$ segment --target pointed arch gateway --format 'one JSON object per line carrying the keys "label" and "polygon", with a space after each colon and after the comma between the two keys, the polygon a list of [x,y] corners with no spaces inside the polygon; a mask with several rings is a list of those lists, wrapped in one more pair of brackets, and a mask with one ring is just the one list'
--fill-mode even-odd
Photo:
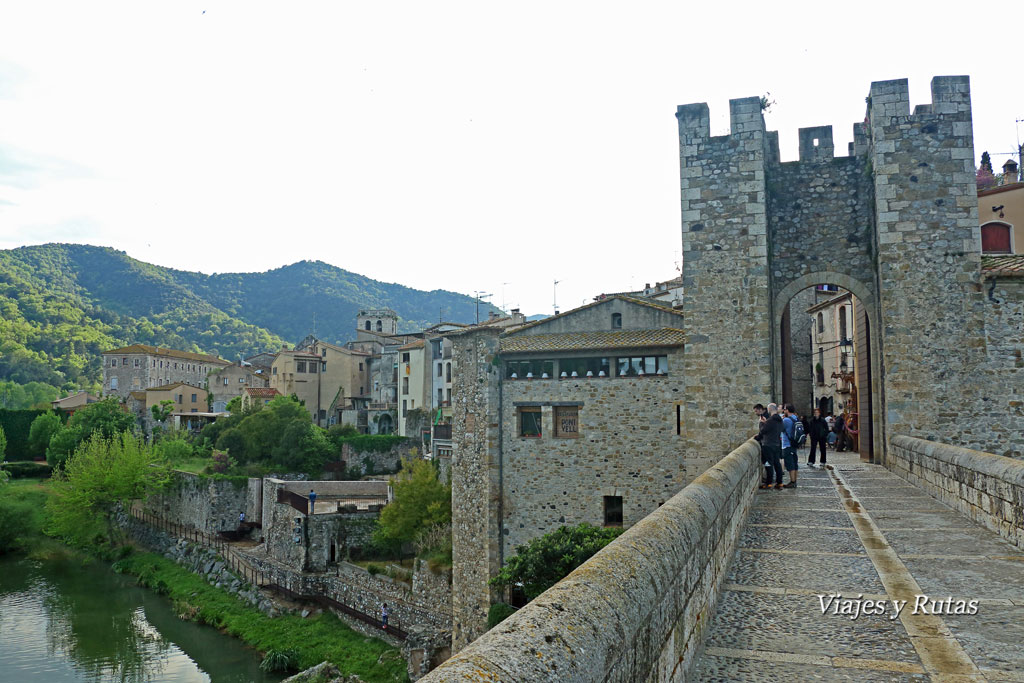
{"label": "pointed arch gateway", "polygon": [[858,301],[861,310],[853,324],[862,340],[857,343],[868,346],[862,363],[858,363],[858,402],[861,407],[857,413],[869,413],[860,416],[861,446],[861,459],[879,463],[884,455],[884,422],[883,369],[879,332],[882,328],[879,313],[879,306],[874,288],[845,274],[832,271],[820,271],[798,276],[773,295],[772,357],[773,395],[783,396],[783,369],[786,364],[782,332],[784,318],[788,319],[788,307],[790,302],[799,292],[817,285],[831,284],[851,292]]}

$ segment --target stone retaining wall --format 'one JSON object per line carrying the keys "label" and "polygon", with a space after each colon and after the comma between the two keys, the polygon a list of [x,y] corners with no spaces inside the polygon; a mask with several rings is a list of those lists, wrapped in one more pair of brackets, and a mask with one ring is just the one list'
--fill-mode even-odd
{"label": "stone retaining wall", "polygon": [[251,478],[246,482],[230,479],[219,479],[178,471],[174,485],[160,494],[146,501],[144,505],[146,511],[168,520],[209,533],[215,534],[220,531],[238,528],[240,512],[245,512],[247,520],[260,522],[260,509],[257,505],[262,487],[260,478]]}
{"label": "stone retaining wall", "polygon": [[760,472],[759,447],[751,440],[742,445],[560,582],[425,677],[423,681],[487,680],[491,681],[536,680],[627,682],[686,680],[714,613],[719,590],[751,504]]}
{"label": "stone retaining wall", "polygon": [[1006,538],[1018,546],[1024,549],[1024,461],[905,436],[892,437],[886,466],[895,473],[939,500]]}

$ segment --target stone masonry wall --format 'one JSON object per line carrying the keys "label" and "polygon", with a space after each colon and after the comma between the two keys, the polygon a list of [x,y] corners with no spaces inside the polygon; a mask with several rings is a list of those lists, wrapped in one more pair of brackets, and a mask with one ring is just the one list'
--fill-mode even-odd
{"label": "stone masonry wall", "polygon": [[563,683],[594,681],[633,683],[645,681],[685,680],[713,615],[722,580],[752,502],[760,471],[758,445],[748,441],[545,593],[421,680],[433,682],[496,680],[557,680]]}
{"label": "stone masonry wall", "polygon": [[261,480],[257,478],[250,478],[247,483],[202,476],[185,472],[175,472],[176,482],[170,489],[148,501],[145,506],[146,511],[178,523],[210,533],[238,528],[240,512],[246,512],[246,518],[251,520],[258,516],[258,510],[252,506],[257,498]]}
{"label": "stone masonry wall", "polygon": [[680,105],[677,112],[680,139],[683,267],[683,310],[688,337],[685,353],[683,449],[696,465],[702,459],[705,467],[730,450],[735,441],[737,419],[751,414],[752,405],[770,396],[772,380],[771,313],[769,286],[765,172],[767,142],[759,97],[730,100],[731,135],[710,138],[709,111],[707,104]]}
{"label": "stone masonry wall", "polygon": [[499,527],[500,511],[500,472],[498,466],[500,447],[500,422],[491,422],[491,416],[499,416],[499,369],[495,362],[498,350],[499,330],[485,328],[472,332],[453,336],[453,407],[452,501],[453,549],[453,585],[452,650],[458,651],[484,633],[492,592],[488,582],[499,571],[502,564]]}
{"label": "stone masonry wall", "polygon": [[931,82],[932,102],[910,112],[907,80],[878,82],[871,84],[869,108],[870,150],[875,185],[879,280],[883,330],[881,336],[885,382],[885,422],[888,433],[915,436],[934,441],[946,441],[971,414],[982,405],[987,388],[978,383],[985,361],[980,281],[980,229],[978,223],[969,81],[968,77],[936,77]]}
{"label": "stone masonry wall", "polygon": [[889,459],[886,464],[892,471],[939,500],[1006,538],[1018,546],[1024,549],[1024,462],[1009,458],[904,436],[895,436],[891,438]]}
{"label": "stone masonry wall", "polygon": [[1024,278],[1004,278],[983,282],[985,329],[985,339],[987,362],[980,379],[985,388],[981,398],[980,410],[945,441],[1003,456],[1024,459]]}
{"label": "stone masonry wall", "polygon": [[[517,547],[561,526],[585,522],[601,527],[604,523],[604,496],[621,496],[623,500],[623,526],[630,527],[663,504],[703,470],[702,464],[691,465],[683,458],[682,439],[676,432],[676,406],[682,399],[681,352],[669,353],[669,376],[527,380],[507,380],[502,383],[502,443],[504,555],[510,557]],[[578,405],[579,438],[554,437],[554,405]],[[523,405],[541,406],[542,432],[541,438],[521,437],[518,433],[518,408]]]}
{"label": "stone masonry wall", "polygon": [[347,443],[343,444],[341,458],[346,464],[346,469],[349,474],[356,474],[360,476],[397,472],[400,467],[402,457],[408,457],[410,451],[415,445],[415,441],[409,440],[408,442],[395,444],[386,452],[357,450]]}

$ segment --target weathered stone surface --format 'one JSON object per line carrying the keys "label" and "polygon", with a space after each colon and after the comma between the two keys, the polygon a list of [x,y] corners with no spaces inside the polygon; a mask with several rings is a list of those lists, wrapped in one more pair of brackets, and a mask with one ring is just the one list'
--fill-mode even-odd
{"label": "weathered stone surface", "polygon": [[752,440],[741,446],[560,582],[421,680],[428,681],[473,680],[645,681],[678,679],[691,665],[715,603],[719,587],[749,507],[760,472],[759,449]]}

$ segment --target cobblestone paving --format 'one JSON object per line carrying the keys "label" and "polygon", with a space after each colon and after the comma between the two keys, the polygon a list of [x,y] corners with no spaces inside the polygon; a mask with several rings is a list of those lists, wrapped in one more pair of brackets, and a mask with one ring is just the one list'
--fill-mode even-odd
{"label": "cobblestone paving", "polygon": [[[802,460],[797,489],[758,491],[730,567],[704,649],[696,665],[694,681],[1024,681],[1024,552],[882,468],[860,463],[855,454],[829,453],[831,472],[808,469]],[[908,584],[930,599],[950,602],[937,615],[931,602],[922,611],[933,616],[913,616],[913,598],[897,619],[891,602],[884,602],[885,615],[832,613],[845,604],[833,603],[823,615],[820,594],[879,600],[911,595],[893,592]],[[958,600],[977,600],[977,614],[953,614]]]}

